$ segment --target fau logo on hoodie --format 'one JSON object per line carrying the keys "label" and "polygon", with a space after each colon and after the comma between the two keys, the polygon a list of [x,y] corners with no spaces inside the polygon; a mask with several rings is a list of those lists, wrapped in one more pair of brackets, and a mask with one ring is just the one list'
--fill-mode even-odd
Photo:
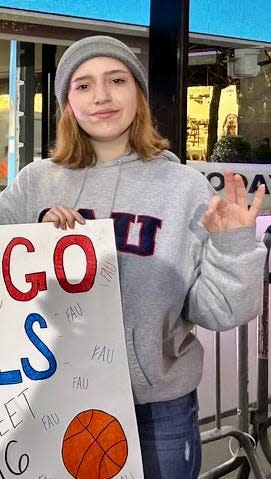
{"label": "fau logo on hoodie", "polygon": [[[155,241],[158,228],[161,229],[162,221],[158,218],[145,215],[137,215],[129,213],[119,212],[112,212],[111,217],[114,221],[114,225],[117,250],[120,252],[133,254],[141,256],[150,256],[154,254],[155,246]],[[88,219],[96,219],[94,210],[90,209],[77,209],[83,218]],[[43,217],[50,208],[43,210],[39,216],[39,222],[41,222]],[[137,232],[136,235],[131,235],[134,226]],[[131,240],[131,236],[134,238]]]}

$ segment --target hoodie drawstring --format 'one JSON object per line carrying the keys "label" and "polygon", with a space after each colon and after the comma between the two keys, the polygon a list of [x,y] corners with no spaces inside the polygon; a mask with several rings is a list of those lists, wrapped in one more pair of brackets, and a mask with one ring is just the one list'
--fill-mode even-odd
{"label": "hoodie drawstring", "polygon": [[[112,197],[110,204],[110,206],[106,215],[106,218],[110,218],[112,213],[116,197],[121,175],[121,167],[122,163],[120,158],[117,164],[117,170],[115,175],[115,179],[113,188]],[[70,206],[74,209],[76,209],[76,207],[79,201],[81,195],[83,191],[85,185],[89,167],[86,166],[84,170],[83,178],[82,179],[81,184],[76,197],[72,206]]]}
{"label": "hoodie drawstring", "polygon": [[115,177],[114,186],[112,196],[111,204],[109,210],[107,214],[107,217],[110,218],[112,213],[115,201],[120,180],[121,173],[121,169],[122,163],[120,159],[118,161],[117,171]]}
{"label": "hoodie drawstring", "polygon": [[88,171],[88,167],[87,166],[84,168],[84,172],[80,187],[78,191],[78,193],[72,206],[72,209],[76,209],[76,207],[82,193],[86,180]]}

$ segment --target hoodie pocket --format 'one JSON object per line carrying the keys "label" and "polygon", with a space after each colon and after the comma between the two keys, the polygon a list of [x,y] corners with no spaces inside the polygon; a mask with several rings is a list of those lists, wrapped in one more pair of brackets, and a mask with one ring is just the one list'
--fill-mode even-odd
{"label": "hoodie pocket", "polygon": [[134,337],[134,328],[125,328],[126,336],[126,340],[128,359],[129,366],[131,374],[131,378],[133,386],[140,385],[145,385],[152,386],[151,382],[142,368],[136,352]]}

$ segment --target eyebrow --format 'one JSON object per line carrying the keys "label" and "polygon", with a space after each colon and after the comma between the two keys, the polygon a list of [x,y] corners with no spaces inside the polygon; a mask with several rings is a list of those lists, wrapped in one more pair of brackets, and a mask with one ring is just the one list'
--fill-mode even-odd
{"label": "eyebrow", "polygon": [[[115,70],[112,70],[104,72],[105,77],[106,76],[109,76],[113,74],[127,74],[130,72],[127,70],[117,69],[113,69]],[[82,75],[84,76],[77,77],[74,79],[73,79],[71,83],[76,83],[74,82],[82,81],[90,79],[94,78],[93,77],[92,75]]]}

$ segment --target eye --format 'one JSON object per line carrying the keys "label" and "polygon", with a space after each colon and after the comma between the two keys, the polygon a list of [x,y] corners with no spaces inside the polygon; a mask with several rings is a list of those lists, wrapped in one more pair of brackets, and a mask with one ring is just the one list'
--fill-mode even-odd
{"label": "eye", "polygon": [[85,84],[81,84],[76,86],[76,90],[83,91],[81,90],[85,90],[87,89],[89,85]]}
{"label": "eye", "polygon": [[125,82],[125,80],[121,78],[114,78],[113,80],[112,78],[112,83],[117,84],[121,84]]}

